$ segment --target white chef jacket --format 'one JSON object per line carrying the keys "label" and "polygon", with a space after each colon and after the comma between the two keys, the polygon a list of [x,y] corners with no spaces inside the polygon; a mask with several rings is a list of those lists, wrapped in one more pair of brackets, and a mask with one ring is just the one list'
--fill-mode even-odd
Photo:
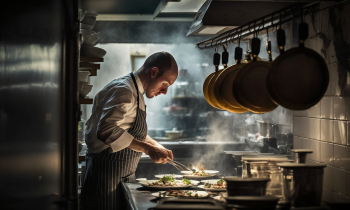
{"label": "white chef jacket", "polygon": [[[133,125],[136,118],[137,110],[137,95],[136,88],[130,75],[128,75],[121,78],[115,79],[103,88],[95,97],[91,115],[85,125],[85,140],[89,153],[98,153],[111,146],[113,152],[116,152],[129,146],[134,137],[127,132]],[[143,95],[144,89],[138,76],[134,71],[134,74],[139,91],[139,98],[140,108],[145,111],[145,103]],[[97,130],[103,133],[112,131],[111,135],[107,138],[105,142],[102,141],[97,138]]]}

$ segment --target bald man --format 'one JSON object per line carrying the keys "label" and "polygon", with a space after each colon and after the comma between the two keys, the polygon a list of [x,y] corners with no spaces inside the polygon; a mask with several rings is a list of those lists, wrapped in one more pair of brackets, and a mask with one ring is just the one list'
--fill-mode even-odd
{"label": "bald man", "polygon": [[88,152],[86,156],[86,172],[83,180],[83,184],[81,194],[81,207],[85,210],[115,210],[119,209],[120,203],[120,181],[131,182],[135,181],[135,172],[142,153],[149,155],[154,162],[163,164],[167,163],[168,158],[173,159],[172,151],[167,149],[147,135],[146,110],[143,94],[148,98],[152,98],[161,94],[166,94],[168,87],[174,83],[178,75],[178,68],[175,60],[172,55],[166,52],[159,52],[148,57],[142,67],[136,71],[126,76],[114,80],[104,87],[95,97],[91,116],[86,123],[85,128],[85,140],[88,148]]}

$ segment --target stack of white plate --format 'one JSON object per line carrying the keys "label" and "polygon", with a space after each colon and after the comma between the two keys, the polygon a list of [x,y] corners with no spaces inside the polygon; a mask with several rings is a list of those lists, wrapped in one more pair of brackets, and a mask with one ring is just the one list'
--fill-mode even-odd
{"label": "stack of white plate", "polygon": [[82,45],[80,53],[81,56],[94,57],[96,57],[101,58],[105,56],[106,52],[106,51],[100,48],[86,45]]}
{"label": "stack of white plate", "polygon": [[88,77],[90,74],[90,72],[88,71],[79,71],[78,75],[79,83],[78,87],[79,95],[80,98],[85,98],[88,93],[91,92],[93,85],[89,85],[88,82]]}
{"label": "stack of white plate", "polygon": [[81,41],[82,45],[94,46],[98,43],[99,35],[97,32],[92,31],[92,29],[96,23],[97,13],[89,12],[83,12],[80,10],[79,9],[80,25],[80,34],[82,34]]}

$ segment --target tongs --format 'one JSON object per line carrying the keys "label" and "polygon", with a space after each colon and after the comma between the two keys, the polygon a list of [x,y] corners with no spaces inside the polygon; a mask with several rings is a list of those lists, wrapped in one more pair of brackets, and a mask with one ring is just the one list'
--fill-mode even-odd
{"label": "tongs", "polygon": [[171,164],[172,165],[178,169],[178,170],[183,171],[191,171],[193,170],[188,167],[178,162],[174,161],[169,158],[167,158],[167,163]]}

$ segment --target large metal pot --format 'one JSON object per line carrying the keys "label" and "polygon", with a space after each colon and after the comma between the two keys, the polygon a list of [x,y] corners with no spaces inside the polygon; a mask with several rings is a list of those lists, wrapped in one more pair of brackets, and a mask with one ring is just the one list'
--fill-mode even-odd
{"label": "large metal pot", "polygon": [[262,121],[257,121],[259,125],[259,134],[262,136],[272,138],[276,138],[278,133],[279,133],[279,126],[276,124],[274,124]]}

